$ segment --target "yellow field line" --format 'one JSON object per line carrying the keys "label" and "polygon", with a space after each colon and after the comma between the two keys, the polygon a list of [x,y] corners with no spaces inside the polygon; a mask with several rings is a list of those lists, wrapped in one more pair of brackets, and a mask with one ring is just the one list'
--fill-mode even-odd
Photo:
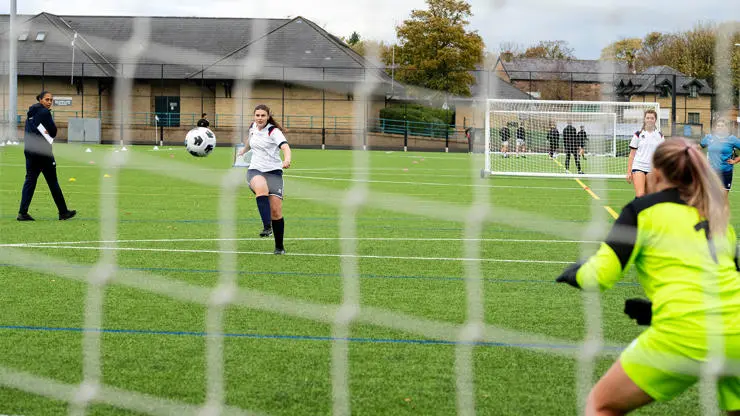
{"label": "yellow field line", "polygon": [[[595,200],[601,200],[601,198],[597,195],[585,184],[578,178],[573,179]],[[610,207],[605,205],[604,208],[614,219],[618,219],[618,214]],[[565,169],[565,168],[556,158],[551,159],[558,165],[562,168]]]}

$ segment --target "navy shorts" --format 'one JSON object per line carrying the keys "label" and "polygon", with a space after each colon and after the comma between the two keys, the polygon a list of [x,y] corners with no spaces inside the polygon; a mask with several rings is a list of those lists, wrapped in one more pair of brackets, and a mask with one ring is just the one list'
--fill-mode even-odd
{"label": "navy shorts", "polygon": [[254,191],[251,187],[251,180],[256,176],[261,176],[265,178],[268,186],[268,194],[283,199],[283,188],[284,184],[283,179],[283,170],[275,170],[267,172],[262,172],[255,169],[248,169],[247,174],[247,183],[250,184],[250,189],[254,194]]}
{"label": "navy shorts", "polygon": [[646,175],[647,175],[650,173],[640,169],[634,169],[630,172],[633,173],[640,172]]}
{"label": "navy shorts", "polygon": [[733,178],[733,172],[732,170],[730,171],[717,171],[717,173],[722,183],[722,184],[727,191],[730,191],[731,189]]}

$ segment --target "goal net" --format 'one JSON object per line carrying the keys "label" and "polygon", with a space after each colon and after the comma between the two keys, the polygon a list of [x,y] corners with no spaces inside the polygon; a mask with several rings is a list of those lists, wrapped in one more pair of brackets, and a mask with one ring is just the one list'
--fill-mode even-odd
{"label": "goal net", "polygon": [[622,177],[626,168],[630,140],[635,131],[641,128],[644,111],[650,109],[659,110],[659,103],[599,102],[512,100],[495,100],[487,100],[487,113],[485,131],[485,167],[482,174],[522,176],[556,176],[579,175],[590,177],[615,178]]}

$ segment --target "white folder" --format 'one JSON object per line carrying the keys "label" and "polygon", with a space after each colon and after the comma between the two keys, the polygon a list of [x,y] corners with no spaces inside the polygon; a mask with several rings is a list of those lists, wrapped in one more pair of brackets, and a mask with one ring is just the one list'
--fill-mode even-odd
{"label": "white folder", "polygon": [[47,130],[46,129],[43,125],[44,124],[39,124],[39,125],[37,128],[38,130],[41,134],[49,143],[50,144],[52,144],[54,139],[49,135]]}

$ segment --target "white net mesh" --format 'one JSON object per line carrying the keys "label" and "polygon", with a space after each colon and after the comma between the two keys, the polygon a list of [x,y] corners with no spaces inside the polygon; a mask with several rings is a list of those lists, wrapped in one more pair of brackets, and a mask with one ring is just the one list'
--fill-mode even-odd
{"label": "white net mesh", "polygon": [[[626,158],[629,154],[629,143],[634,133],[641,130],[645,110],[651,109],[660,114],[660,104],[654,103],[524,100],[495,100],[488,100],[489,124],[485,136],[487,140],[485,173],[518,176],[565,176],[571,174],[584,174],[589,177],[619,178],[624,176]],[[571,170],[571,156],[579,168]]]}

